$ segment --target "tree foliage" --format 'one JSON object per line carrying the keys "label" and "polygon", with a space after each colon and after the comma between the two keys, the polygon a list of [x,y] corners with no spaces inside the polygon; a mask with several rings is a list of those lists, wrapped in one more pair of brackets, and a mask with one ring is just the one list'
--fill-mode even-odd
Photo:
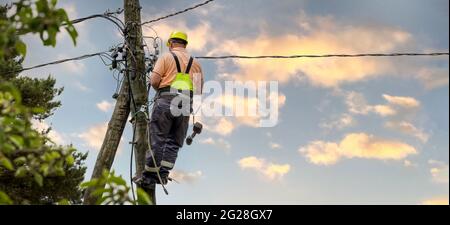
{"label": "tree foliage", "polygon": [[0,7],[0,163],[0,204],[50,204],[64,199],[72,203],[79,203],[81,199],[81,191],[78,186],[84,178],[85,169],[83,162],[86,158],[85,154],[77,153],[72,146],[55,146],[45,135],[34,130],[31,124],[32,118],[39,119],[44,119],[50,116],[61,103],[52,100],[62,92],[62,88],[55,88],[55,80],[51,78],[43,79],[34,79],[27,77],[19,77],[18,71],[26,55],[26,44],[19,38],[23,35],[31,33],[37,33],[45,46],[56,46],[56,37],[62,26],[68,32],[75,44],[76,42],[77,32],[70,22],[65,11],[56,7],[57,0],[39,0],[35,1],[19,0],[10,7],[4,6]]}
{"label": "tree foliage", "polygon": [[62,93],[63,88],[55,88],[55,79],[49,77],[45,79],[39,79],[19,76],[18,72],[22,67],[22,63],[27,53],[27,45],[19,38],[26,34],[38,34],[44,46],[55,46],[57,35],[63,27],[69,34],[76,46],[77,31],[71,23],[65,11],[56,7],[57,0],[19,0],[10,7],[0,5],[0,204],[80,204],[82,195],[81,188],[93,187],[97,196],[101,197],[98,204],[151,204],[151,198],[141,189],[137,189],[138,201],[131,200],[129,196],[130,188],[120,176],[105,171],[102,177],[85,183],[80,188],[79,185],[84,178],[86,168],[83,163],[88,155],[79,153],[71,146],[57,146],[43,133],[37,132],[32,126],[32,119],[45,119],[52,115],[54,110],[62,104],[53,99]]}
{"label": "tree foliage", "polygon": [[[35,1],[25,0],[20,0],[17,2],[13,3],[12,8],[14,8],[12,15],[1,20],[0,25],[0,49],[3,49],[0,53],[0,61],[3,61],[13,55],[19,55],[25,58],[27,50],[26,45],[19,37],[22,35],[31,33],[34,34],[39,34],[39,36],[45,46],[56,46],[56,37],[62,27],[69,33],[75,45],[78,33],[70,21],[67,14],[64,9],[56,8],[57,0],[39,0]],[[1,11],[5,12],[5,8]]]}
{"label": "tree foliage", "polygon": [[[26,49],[26,45],[20,40],[20,34],[37,32],[40,28],[32,24],[45,20],[39,27],[49,29],[53,29],[54,24],[68,23],[69,21],[62,13],[61,9],[57,9],[62,16],[54,16],[51,10],[56,10],[52,4],[46,6],[41,0],[35,3],[45,6],[38,7],[34,20],[29,17],[34,15],[33,11],[25,10],[30,3],[26,1],[20,1],[15,4],[16,13],[10,17],[7,16],[7,6],[0,7],[0,29],[2,32],[0,35],[0,46],[2,46],[0,53],[0,82],[11,82],[18,88],[22,95],[23,105],[30,107],[39,107],[43,111],[32,116],[40,120],[45,119],[52,115],[54,110],[62,105],[60,101],[53,100],[62,93],[63,88],[55,88],[56,80],[50,77],[43,79],[32,78],[24,76],[19,76],[18,71],[22,68],[21,64],[26,54],[26,52],[20,50],[21,47]],[[72,37],[75,40],[77,34],[74,32]],[[50,22],[57,19],[60,22]],[[17,31],[13,32],[14,28]],[[45,38],[43,42],[45,45]],[[27,13],[21,12],[26,11]],[[47,24],[46,26],[41,26]]]}
{"label": "tree foliage", "polygon": [[[18,181],[22,185],[26,185],[26,182],[20,182],[20,180],[32,179],[39,187],[44,187],[44,178],[62,176],[66,175],[66,168],[71,167],[75,160],[74,155],[75,149],[69,146],[67,147],[46,145],[48,138],[32,128],[31,119],[32,112],[37,112],[41,110],[37,108],[28,108],[22,105],[20,94],[12,85],[2,84],[0,87],[0,178],[2,185],[6,186],[13,185],[13,181]],[[27,203],[26,200],[21,199],[21,203]],[[16,190],[25,190],[23,188]]]}
{"label": "tree foliage", "polygon": [[120,176],[116,176],[114,171],[110,172],[104,170],[101,177],[97,179],[92,179],[91,181],[85,182],[80,186],[83,188],[92,188],[96,191],[92,191],[92,195],[98,198],[96,205],[119,205],[132,204],[147,205],[151,205],[152,201],[148,194],[142,189],[138,188],[137,191],[137,200],[131,199],[129,195],[130,189],[125,180]]}

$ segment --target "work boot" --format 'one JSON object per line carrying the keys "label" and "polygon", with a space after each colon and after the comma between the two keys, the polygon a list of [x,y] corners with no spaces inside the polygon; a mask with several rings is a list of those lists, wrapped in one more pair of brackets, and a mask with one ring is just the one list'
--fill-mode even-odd
{"label": "work boot", "polygon": [[[167,185],[168,181],[168,178],[164,176],[161,177],[162,185]],[[158,178],[156,181],[157,184],[161,184],[160,180]]]}
{"label": "work boot", "polygon": [[[158,173],[153,172],[149,172],[145,171],[143,174],[143,177],[147,177],[145,178],[153,180],[153,182],[157,184],[161,184],[158,174]],[[168,182],[168,174],[162,173],[160,171],[161,182],[162,180],[162,185],[166,185]]]}
{"label": "work boot", "polygon": [[133,182],[140,188],[141,188],[146,191],[150,190],[154,190],[155,188],[156,182],[155,180],[150,178],[146,178],[145,176],[137,176],[132,178]]}

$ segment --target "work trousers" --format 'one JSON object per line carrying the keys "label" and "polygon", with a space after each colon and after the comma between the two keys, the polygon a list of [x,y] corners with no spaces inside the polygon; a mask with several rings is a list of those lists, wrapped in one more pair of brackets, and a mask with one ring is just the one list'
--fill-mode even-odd
{"label": "work trousers", "polygon": [[189,124],[189,116],[183,115],[173,115],[173,107],[181,108],[178,104],[174,105],[173,100],[174,96],[160,96],[155,100],[149,126],[150,134],[150,142],[153,154],[147,151],[146,162],[146,170],[143,175],[148,178],[157,179],[156,172],[158,169],[162,178],[167,178],[171,169],[174,167],[180,148],[182,148],[186,137]]}

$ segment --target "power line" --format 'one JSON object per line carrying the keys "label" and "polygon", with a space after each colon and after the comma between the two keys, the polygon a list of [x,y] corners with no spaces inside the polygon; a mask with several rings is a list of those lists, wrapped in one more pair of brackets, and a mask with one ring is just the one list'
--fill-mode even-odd
{"label": "power line", "polygon": [[[121,14],[124,10],[120,8],[113,12],[110,12],[108,9],[105,13],[101,14],[96,14],[89,16],[73,20],[70,21],[71,25],[83,22],[91,19],[98,18],[102,18],[107,20],[115,24],[122,36],[124,36],[125,24],[117,17],[115,16]],[[64,23],[63,26],[68,24]]]}
{"label": "power line", "polygon": [[197,8],[205,5],[210,3],[211,2],[215,1],[213,0],[208,0],[204,2],[191,7],[185,9],[168,15],[155,19],[142,23],[141,25],[145,25],[151,23],[152,23],[175,16],[186,12]]}
{"label": "power line", "polygon": [[251,56],[237,55],[215,56],[205,56],[195,57],[198,59],[210,60],[229,59],[282,59],[305,58],[334,58],[338,57],[343,58],[369,57],[389,57],[412,56],[448,56],[450,52],[437,52],[435,53],[378,53],[354,54],[334,54],[312,55],[292,55],[288,56],[276,55],[271,55]]}
{"label": "power line", "polygon": [[[80,23],[94,18],[98,18],[113,17],[113,16],[121,14],[124,10],[120,8],[113,12],[110,12],[108,9],[105,13],[101,14],[96,14],[89,16],[77,19],[71,20],[71,23],[74,24]],[[121,25],[125,25],[119,20],[117,21],[120,21]],[[116,25],[120,26],[117,24],[116,24]],[[116,23],[115,21],[114,23]]]}
{"label": "power line", "polygon": [[72,58],[69,58],[55,61],[38,65],[30,67],[23,68],[19,70],[16,70],[5,73],[7,74],[14,73],[18,73],[26,71],[35,69],[52,65],[55,65],[68,62],[71,61],[77,61],[89,58],[106,54],[109,51],[105,51],[96,53],[90,54],[88,54]]}
{"label": "power line", "polygon": [[[344,58],[369,57],[389,57],[412,56],[430,56],[434,57],[439,56],[448,56],[450,52],[436,52],[434,53],[394,53],[382,54],[378,53],[358,54],[335,54],[313,55],[292,55],[288,56],[274,55],[250,56],[237,55],[215,56],[204,56],[194,57],[197,59],[211,60],[230,59],[282,59],[305,58],[331,58],[335,57]],[[18,73],[34,69],[63,63],[71,61],[76,61],[85,59],[97,56],[105,55],[109,57],[106,53],[110,51],[101,52],[90,54],[88,54],[72,58],[63,59],[30,67],[22,68],[23,69],[8,72],[5,74],[14,73]]]}

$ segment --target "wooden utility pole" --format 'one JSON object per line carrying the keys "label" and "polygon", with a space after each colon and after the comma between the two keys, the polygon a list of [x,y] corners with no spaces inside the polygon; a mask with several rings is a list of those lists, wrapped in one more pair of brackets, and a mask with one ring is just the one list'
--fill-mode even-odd
{"label": "wooden utility pole", "polygon": [[[121,88],[113,114],[108,126],[105,138],[96,162],[91,179],[100,178],[104,169],[110,171],[124,129],[130,112],[134,129],[136,130],[135,137],[132,141],[135,151],[136,173],[141,174],[145,166],[145,156],[148,149],[147,126],[148,109],[146,113],[140,113],[142,105],[147,104],[148,94],[146,86],[145,65],[145,56],[142,35],[140,8],[139,0],[124,0],[125,18],[126,29],[125,30],[125,46],[124,51],[127,56],[127,68],[125,68],[125,78]],[[93,189],[87,189],[84,198],[84,204],[90,205],[96,203],[97,198],[91,195]],[[154,202],[155,197],[153,193],[149,193]],[[133,98],[129,94],[133,93]]]}
{"label": "wooden utility pole", "polygon": [[140,111],[142,106],[146,104],[148,100],[148,95],[146,83],[145,66],[145,57],[142,33],[140,8],[139,0],[125,0],[125,24],[127,24],[127,31],[126,42],[129,47],[128,51],[134,51],[132,53],[128,52],[128,60],[129,70],[131,77],[131,87],[134,98],[134,102],[130,102],[130,106],[132,115],[133,126],[136,130],[135,138],[134,142],[136,143],[135,147],[136,173],[139,174],[144,170],[145,164],[145,155],[148,148],[147,120],[148,110],[143,113],[135,113]]}
{"label": "wooden utility pole", "polygon": [[[102,146],[98,155],[97,159],[91,178],[92,179],[100,178],[104,169],[110,170],[114,160],[124,129],[125,128],[130,111],[129,90],[129,85],[128,81],[124,78],[119,94],[113,114],[108,126]],[[88,205],[92,205],[96,203],[97,199],[90,194],[94,191],[92,188],[88,188],[84,195],[84,200],[83,204]]]}

